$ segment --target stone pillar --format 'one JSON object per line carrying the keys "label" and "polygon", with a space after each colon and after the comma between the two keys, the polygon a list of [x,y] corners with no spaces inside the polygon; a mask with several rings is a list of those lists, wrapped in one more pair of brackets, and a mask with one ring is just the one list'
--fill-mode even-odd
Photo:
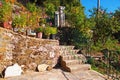
{"label": "stone pillar", "polygon": [[59,24],[60,22],[59,26],[61,27],[64,27],[65,25],[65,13],[63,12],[65,8],[64,6],[60,6],[59,9]]}
{"label": "stone pillar", "polygon": [[65,7],[63,6],[59,6],[59,11],[56,11],[55,14],[55,26],[60,27],[64,27],[65,25],[65,15],[64,11]]}
{"label": "stone pillar", "polygon": [[55,26],[59,27],[59,12],[57,10],[55,13]]}

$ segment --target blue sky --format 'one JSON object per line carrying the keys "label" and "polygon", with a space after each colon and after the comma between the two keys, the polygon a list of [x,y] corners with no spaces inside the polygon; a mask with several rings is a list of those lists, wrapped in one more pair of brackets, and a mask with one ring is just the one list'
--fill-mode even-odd
{"label": "blue sky", "polygon": [[[120,8],[120,0],[100,0],[100,4],[103,9],[107,9],[107,12],[113,12],[117,9]],[[97,0],[80,0],[82,4],[85,8],[85,14],[88,16],[90,14],[88,10],[93,9],[91,8],[97,7]]]}

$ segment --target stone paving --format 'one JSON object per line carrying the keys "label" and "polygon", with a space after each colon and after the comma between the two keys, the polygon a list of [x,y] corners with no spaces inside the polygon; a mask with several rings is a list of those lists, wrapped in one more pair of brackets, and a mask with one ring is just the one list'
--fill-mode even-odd
{"label": "stone paving", "polygon": [[50,71],[40,72],[27,72],[27,73],[20,76],[12,77],[4,79],[7,80],[105,80],[104,76],[101,74],[97,72],[92,70],[84,71],[78,71],[73,73],[65,72],[59,69],[54,69]]}

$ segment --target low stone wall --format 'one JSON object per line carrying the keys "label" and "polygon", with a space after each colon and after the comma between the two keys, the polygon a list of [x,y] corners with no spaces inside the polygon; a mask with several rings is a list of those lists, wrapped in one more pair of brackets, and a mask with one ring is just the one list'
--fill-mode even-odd
{"label": "low stone wall", "polygon": [[0,27],[0,71],[1,71],[7,66],[11,65],[15,63],[18,63],[20,65],[24,65],[24,69],[28,69],[35,70],[36,66],[43,63],[51,65],[53,68],[57,62],[57,61],[59,54],[59,41],[55,40],[42,39],[27,37],[29,36],[24,36],[17,33],[15,33],[12,31],[5,29],[4,29]]}

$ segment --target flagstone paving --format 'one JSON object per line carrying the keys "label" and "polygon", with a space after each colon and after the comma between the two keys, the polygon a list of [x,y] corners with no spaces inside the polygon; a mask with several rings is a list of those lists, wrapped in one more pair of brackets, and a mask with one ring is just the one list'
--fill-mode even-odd
{"label": "flagstone paving", "polygon": [[97,72],[92,70],[84,71],[77,71],[73,73],[67,72],[65,72],[59,69],[54,69],[50,71],[40,72],[27,72],[27,73],[20,76],[13,77],[4,79],[7,80],[105,80],[104,76],[101,74]]}

